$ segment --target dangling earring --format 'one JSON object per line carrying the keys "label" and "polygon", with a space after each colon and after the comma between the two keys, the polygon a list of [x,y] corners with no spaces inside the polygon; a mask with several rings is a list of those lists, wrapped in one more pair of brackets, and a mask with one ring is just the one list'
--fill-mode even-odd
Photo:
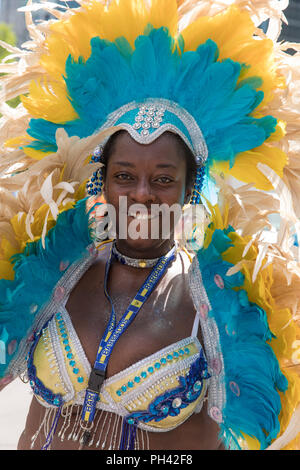
{"label": "dangling earring", "polygon": [[[92,177],[91,177],[86,186],[87,192],[89,196],[95,196],[101,194],[104,180],[103,178],[103,174],[102,167],[101,167],[93,173]],[[95,149],[91,159],[91,163],[97,163],[101,162],[102,153],[103,151],[103,147],[99,145]]]}
{"label": "dangling earring", "polygon": [[201,167],[197,167],[196,176],[196,177],[191,197],[190,202],[190,204],[194,205],[202,203],[201,202],[201,198],[200,196],[203,184],[205,172],[204,174],[204,166]]}

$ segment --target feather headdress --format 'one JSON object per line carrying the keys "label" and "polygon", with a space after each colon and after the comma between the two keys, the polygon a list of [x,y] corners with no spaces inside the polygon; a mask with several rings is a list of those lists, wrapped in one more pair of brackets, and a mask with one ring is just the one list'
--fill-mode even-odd
{"label": "feather headdress", "polygon": [[[300,199],[300,159],[299,152],[300,118],[297,84],[299,80],[300,45],[277,42],[288,1],[260,0],[199,1],[191,0],[77,0],[79,8],[57,7],[50,2],[34,3],[30,0],[24,9],[30,40],[20,49],[6,45],[10,54],[1,65],[0,144],[0,277],[9,283],[15,280],[13,258],[29,254],[28,247],[40,243],[47,247],[47,235],[52,240],[57,221],[72,219],[74,205],[85,198],[85,183],[99,165],[89,162],[93,149],[118,129],[129,128],[134,138],[141,138],[142,127],[135,126],[137,113],[144,102],[152,98],[164,104],[164,114],[149,134],[154,138],[173,125],[196,156],[202,155],[207,174],[219,188],[218,207],[209,206],[212,222],[206,233],[204,249],[214,245],[214,231],[223,230],[232,242],[220,255],[232,275],[242,271],[249,300],[257,303],[265,311],[275,337],[268,335],[268,340],[290,385],[282,398],[280,422],[281,446],[297,436],[299,428],[287,425],[300,402],[299,369],[299,302],[296,293],[299,288],[300,270],[294,238],[299,233]],[[32,11],[44,9],[53,15],[55,19],[35,25],[32,19]],[[6,102],[22,94],[22,103],[13,110]],[[258,25],[270,18],[268,32],[264,34]],[[2,330],[3,344],[13,333]],[[187,121],[177,112],[178,108],[184,111]],[[296,52],[293,56],[285,51],[291,48]],[[274,213],[278,218],[275,226],[272,222]],[[298,447],[296,440],[289,446]]]}

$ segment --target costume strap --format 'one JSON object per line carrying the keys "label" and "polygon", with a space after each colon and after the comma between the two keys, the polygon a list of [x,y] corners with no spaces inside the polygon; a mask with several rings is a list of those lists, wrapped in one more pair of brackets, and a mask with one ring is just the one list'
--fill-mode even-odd
{"label": "costume strap", "polygon": [[99,345],[94,367],[91,373],[86,393],[81,417],[82,421],[82,428],[86,431],[83,437],[83,446],[87,444],[90,438],[90,430],[92,427],[96,408],[96,404],[99,399],[100,389],[105,379],[108,362],[116,342],[129,326],[137,315],[143,305],[148,298],[170,264],[174,260],[176,249],[175,245],[167,254],[161,257],[139,290],[117,325],[115,310],[107,288],[107,281],[112,259],[112,249],[109,258],[106,264],[104,289],[105,293],[111,304],[111,312],[110,319]]}

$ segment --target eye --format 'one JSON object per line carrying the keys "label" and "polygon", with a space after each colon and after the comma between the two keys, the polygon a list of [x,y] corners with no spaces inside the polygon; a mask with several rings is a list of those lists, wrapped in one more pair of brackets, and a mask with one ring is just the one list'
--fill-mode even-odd
{"label": "eye", "polygon": [[160,176],[162,177],[158,177],[155,181],[157,181],[157,182],[165,184],[172,183],[173,181],[170,177],[164,176]]}
{"label": "eye", "polygon": [[131,175],[130,175],[126,173],[121,173],[116,175],[115,174],[115,178],[121,181],[126,181],[132,179]]}

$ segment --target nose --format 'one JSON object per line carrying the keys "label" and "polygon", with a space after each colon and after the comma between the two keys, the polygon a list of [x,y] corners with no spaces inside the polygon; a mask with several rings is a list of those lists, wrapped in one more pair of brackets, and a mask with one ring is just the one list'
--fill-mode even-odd
{"label": "nose", "polygon": [[151,185],[147,178],[142,177],[137,179],[137,181],[130,193],[130,197],[132,201],[132,202],[146,205],[155,201],[155,196],[152,191]]}

